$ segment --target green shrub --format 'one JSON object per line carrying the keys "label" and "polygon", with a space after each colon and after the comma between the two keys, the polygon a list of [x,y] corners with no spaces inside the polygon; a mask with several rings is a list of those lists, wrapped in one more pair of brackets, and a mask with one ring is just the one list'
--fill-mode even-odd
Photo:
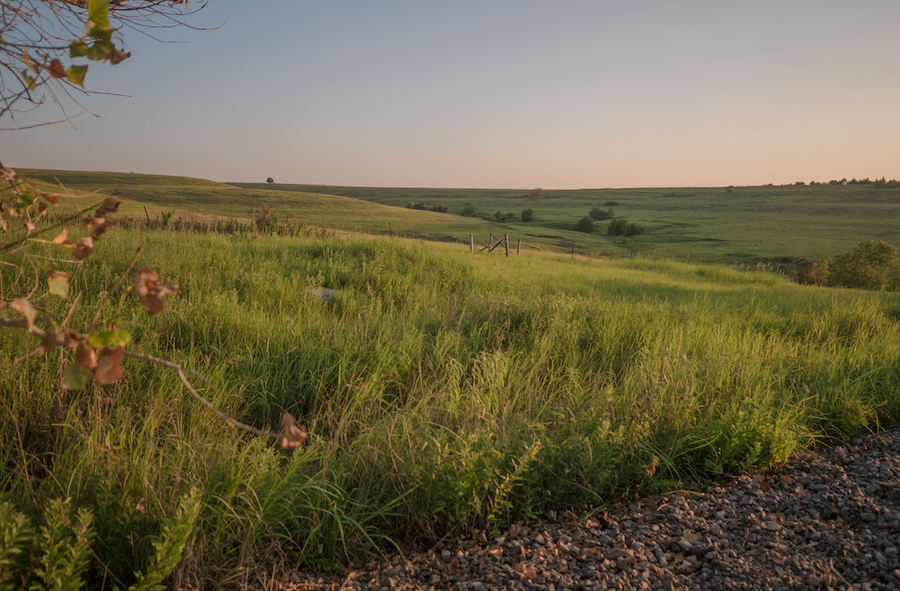
{"label": "green shrub", "polygon": [[629,223],[625,218],[612,220],[608,226],[607,233],[610,236],[624,236],[629,237],[646,233],[644,227],[642,227],[634,223]]}
{"label": "green shrub", "polygon": [[900,265],[896,247],[882,240],[875,241],[867,240],[854,247],[851,251],[834,257],[828,264],[830,271],[827,282],[829,286],[856,288],[873,290],[896,289],[897,285],[897,271]]}
{"label": "green shrub", "polygon": [[590,216],[585,216],[577,221],[574,227],[576,231],[588,233],[592,232],[594,228],[594,221]]}
{"label": "green shrub", "polygon": [[614,212],[611,208],[607,209],[602,209],[598,207],[595,207],[590,210],[589,215],[590,218],[597,221],[603,221],[614,218]]}
{"label": "green shrub", "polygon": [[534,211],[531,209],[523,209],[521,213],[521,221],[525,222],[529,222],[533,221],[534,217]]}

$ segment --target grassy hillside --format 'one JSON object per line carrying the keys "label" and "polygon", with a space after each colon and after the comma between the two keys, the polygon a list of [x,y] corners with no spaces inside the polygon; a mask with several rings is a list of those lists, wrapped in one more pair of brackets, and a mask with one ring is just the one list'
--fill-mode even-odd
{"label": "grassy hillside", "polygon": [[[216,408],[261,429],[276,429],[282,412],[289,411],[309,427],[311,445],[291,452],[225,424],[188,396],[171,370],[127,359],[123,381],[70,392],[59,386],[69,355],[23,356],[38,344],[21,330],[3,329],[0,413],[1,499],[39,523],[51,499],[64,499],[94,512],[90,586],[126,587],[154,556],[150,542],[193,486],[200,492],[201,514],[182,567],[183,582],[234,580],[249,569],[290,569],[299,564],[334,568],[348,556],[392,550],[392,543],[434,540],[460,527],[494,528],[536,512],[676,488],[696,477],[714,477],[780,461],[819,438],[900,420],[900,295],[797,286],[778,274],[657,259],[583,260],[538,253],[528,257],[475,257],[456,245],[317,233],[295,237],[206,234],[115,228],[82,265],[73,265],[73,293],[83,294],[69,325],[86,328],[96,303],[107,296],[138,245],[146,246],[141,262],[182,287],[161,315],[148,319],[127,287],[112,295],[99,321],[114,319],[136,339],[131,349],[170,359],[204,377],[191,379]],[[33,274],[19,275],[8,265],[0,267],[5,294],[23,293],[51,262],[35,257]],[[42,287],[34,298],[48,312],[63,317],[71,302],[44,296]],[[326,305],[308,291],[320,285],[340,290]],[[49,245],[34,244],[35,254],[46,254]]]}
{"label": "grassy hillside", "polygon": [[[568,229],[594,207],[612,208],[616,215],[645,226],[649,231],[646,235],[630,238],[627,243],[600,235],[595,236],[590,249],[603,254],[625,254],[633,252],[663,257],[733,263],[755,263],[761,260],[807,259],[820,260],[848,250],[864,239],[882,239],[900,247],[900,227],[893,221],[900,218],[900,189],[877,189],[869,185],[841,185],[735,187],[729,192],[724,188],[550,190],[473,190],[369,188],[297,185],[237,184],[242,187],[268,187],[289,192],[300,190],[335,194],[401,207],[408,203],[424,201],[431,205],[446,204],[452,213],[460,213],[467,202],[477,203],[480,212],[519,212],[526,207],[535,210],[535,221],[530,224],[508,224],[531,239],[537,234]],[[605,232],[606,223],[599,223],[599,233]]]}
{"label": "grassy hillside", "polygon": [[[804,260],[821,260],[846,251],[865,239],[881,239],[900,247],[900,227],[893,222],[900,217],[900,189],[875,189],[871,185],[754,187],[674,189],[633,189],[558,191],[361,188],[273,184],[225,184],[186,178],[127,174],[21,170],[29,178],[52,182],[57,178],[73,190],[113,193],[133,203],[149,205],[154,213],[162,210],[251,219],[265,207],[273,208],[277,215],[307,224],[375,234],[416,236],[467,243],[471,232],[479,244],[486,244],[489,232],[522,240],[526,252],[537,250],[575,251],[597,255],[628,256],[636,253],[656,257],[737,264],[754,264],[761,261],[791,264]],[[599,222],[593,235],[573,231],[574,223],[594,207],[612,208],[616,216],[644,226],[648,233],[626,239],[605,236],[607,222]],[[535,210],[534,222],[493,222],[459,216],[466,203],[475,202],[482,213],[519,213],[526,208]],[[409,201],[449,206],[448,214],[405,209]]]}

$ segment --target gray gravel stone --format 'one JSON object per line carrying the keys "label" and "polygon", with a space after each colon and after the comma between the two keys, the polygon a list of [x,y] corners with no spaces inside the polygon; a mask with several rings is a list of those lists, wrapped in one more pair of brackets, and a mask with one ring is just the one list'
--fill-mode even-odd
{"label": "gray gravel stone", "polygon": [[267,589],[293,591],[302,589],[365,590],[384,588],[395,590],[539,589],[572,590],[615,589],[708,590],[849,589],[900,590],[900,432],[888,431],[851,440],[850,444],[801,455],[782,468],[759,475],[743,476],[726,483],[706,485],[690,493],[651,498],[598,512],[549,514],[547,519],[516,524],[502,536],[490,540],[479,532],[424,552],[412,554],[394,564],[376,562],[354,565],[345,577],[328,578],[319,573],[292,573],[288,582],[271,581]]}

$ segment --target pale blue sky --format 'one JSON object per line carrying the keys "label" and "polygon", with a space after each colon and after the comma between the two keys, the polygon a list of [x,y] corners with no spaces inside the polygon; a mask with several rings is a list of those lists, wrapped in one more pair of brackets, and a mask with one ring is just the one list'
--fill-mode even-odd
{"label": "pale blue sky", "polygon": [[[859,177],[900,177],[900,3],[896,0],[811,0],[734,2],[725,0],[541,1],[517,0],[392,1],[211,0],[208,7],[189,21],[196,26],[225,25],[214,31],[169,31],[161,34],[187,43],[159,44],[131,31],[125,36],[135,55],[118,66],[92,65],[85,85],[91,90],[120,93],[132,97],[91,96],[84,103],[102,118],[83,115],[70,124],[0,134],[2,161],[10,166],[183,175],[222,181],[261,181],[369,186],[559,188],[744,185]],[[50,105],[37,112],[44,121],[59,116]]]}

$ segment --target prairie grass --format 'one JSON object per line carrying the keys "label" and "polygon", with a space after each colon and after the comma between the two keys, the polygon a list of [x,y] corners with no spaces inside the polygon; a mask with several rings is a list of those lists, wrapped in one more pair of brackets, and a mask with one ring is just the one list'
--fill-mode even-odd
{"label": "prairie grass", "polygon": [[[543,253],[511,258],[468,254],[468,247],[362,236],[224,234],[121,228],[109,233],[72,282],[85,304],[70,322],[83,327],[140,244],[146,247],[141,262],[182,287],[163,314],[147,320],[128,290],[111,298],[105,313],[133,334],[138,351],[170,359],[206,377],[195,384],[217,408],[246,423],[271,431],[286,410],[305,423],[311,434],[311,444],[290,453],[223,423],[187,396],[176,377],[164,368],[129,360],[120,383],[67,392],[59,384],[68,361],[62,353],[10,362],[37,346],[27,334],[5,329],[0,346],[5,371],[0,372],[0,503],[7,502],[37,523],[51,500],[69,498],[92,511],[95,536],[89,585],[126,587],[153,559],[153,541],[184,495],[197,486],[203,507],[177,575],[187,582],[239,580],[255,568],[288,568],[299,565],[338,569],[349,556],[395,552],[395,545],[429,541],[461,528],[496,529],[511,521],[552,508],[590,505],[687,486],[695,478],[714,478],[783,461],[816,440],[897,423],[900,412],[900,295],[798,286],[772,272],[651,259],[573,258]],[[14,277],[6,265],[0,270],[6,291],[31,279]],[[339,290],[327,304],[310,291],[319,286]]]}

